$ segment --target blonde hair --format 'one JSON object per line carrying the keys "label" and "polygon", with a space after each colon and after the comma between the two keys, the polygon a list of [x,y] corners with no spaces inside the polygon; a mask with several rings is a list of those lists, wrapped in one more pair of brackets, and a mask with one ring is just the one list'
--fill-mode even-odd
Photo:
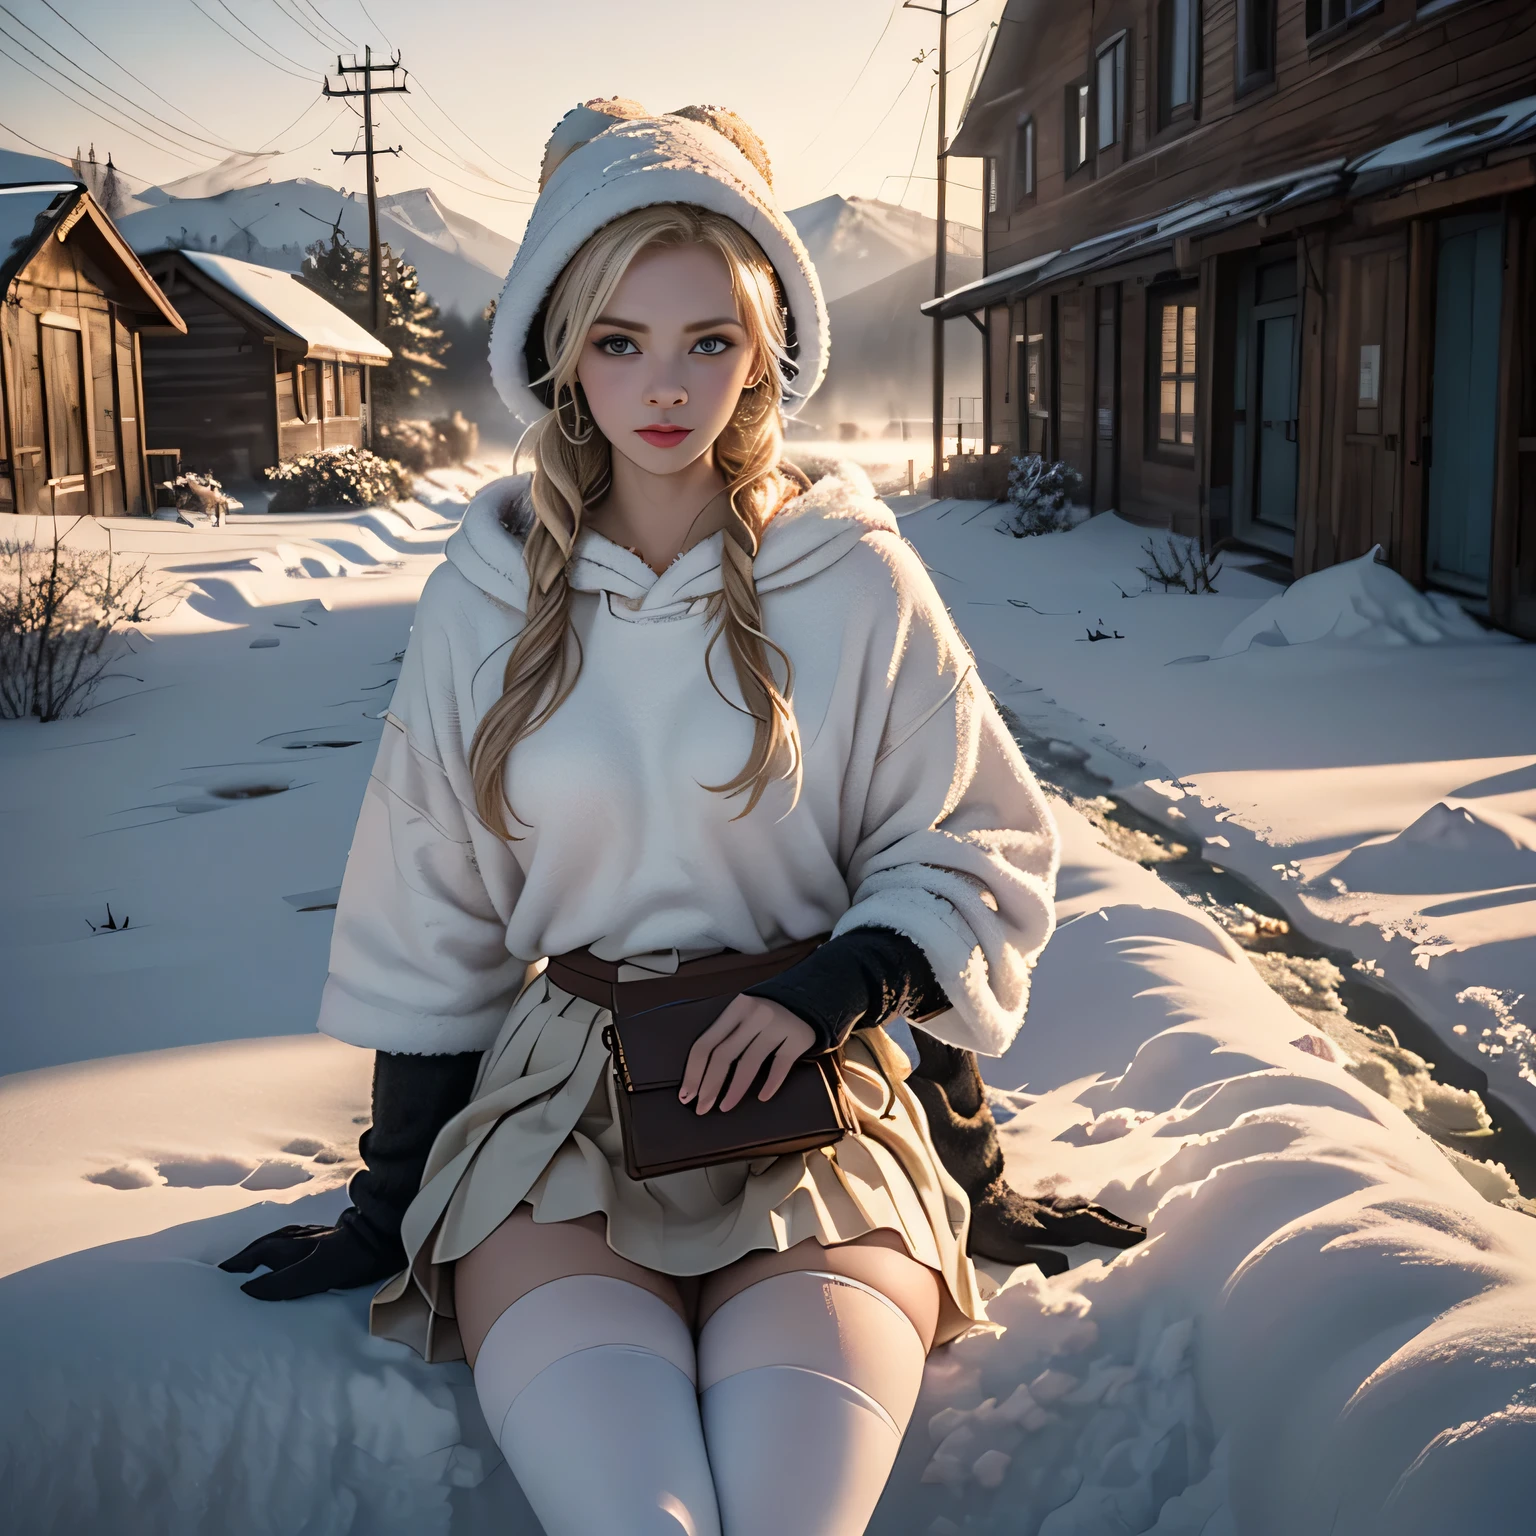
{"label": "blonde hair", "polygon": [[[719,251],[727,264],[739,316],[757,356],[758,372],[711,451],[725,479],[730,510],[723,543],[721,592],[712,597],[705,617],[717,624],[705,652],[706,672],[718,695],[739,710],[718,686],[709,659],[723,636],[755,731],[744,768],[726,783],[701,787],[730,797],[750,791],[742,817],[755,808],[772,779],[792,779],[797,800],[801,782],[801,743],[791,704],[793,669],[787,653],[766,634],[752,570],[763,531],[776,509],[801,487],[781,465],[786,319],[774,270],[761,249],[734,220],[690,204],[660,204],[622,215],[589,238],[563,270],[550,292],[543,316],[543,349],[550,366],[539,380],[552,392],[553,408],[529,429],[522,443],[533,454],[532,525],[523,544],[529,587],[525,622],[505,666],[502,694],[477,725],[469,756],[478,814],[498,834],[512,841],[504,772],[514,745],[546,723],[575,686],[581,667],[580,643],[572,630],[568,567],[585,512],[605,495],[611,483],[611,447],[585,410],[576,370],[588,332],[635,258],[646,249],[700,244]],[[774,677],[770,652],[784,665],[783,686]]]}

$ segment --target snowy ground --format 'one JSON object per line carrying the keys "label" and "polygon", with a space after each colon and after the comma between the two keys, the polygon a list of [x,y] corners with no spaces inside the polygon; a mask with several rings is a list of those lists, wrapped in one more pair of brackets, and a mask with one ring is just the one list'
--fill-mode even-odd
{"label": "snowy ground", "polygon": [[[72,723],[0,723],[0,799],[11,857],[0,897],[0,1155],[9,1171],[0,1258],[0,1499],[24,1536],[535,1535],[536,1527],[486,1437],[464,1366],[434,1366],[366,1334],[366,1292],[273,1306],[249,1302],[215,1261],[279,1222],[326,1219],[341,1207],[367,1097],[368,1057],[312,1034],[333,898],[412,603],[470,486],[400,512],[252,520],[202,532],[118,522],[111,534],[197,588],[140,650],[123,697]],[[1040,964],[1028,1027],[1007,1058],[986,1065],[1017,1185],[1086,1193],[1152,1225],[1149,1243],[1120,1257],[1077,1250],[1068,1276],[997,1273],[999,1335],[979,1334],[940,1351],[873,1533],[1225,1536],[1518,1530],[1536,1497],[1536,1221],[1496,1203],[1507,1189],[1468,1158],[1451,1159],[1274,992],[1228,933],[1062,803],[1061,929]],[[1268,646],[1221,662],[1163,667],[1172,657],[1210,653],[1275,590],[1250,575],[1218,580],[1221,597],[1118,598],[1140,537],[1104,518],[1070,536],[1014,542],[990,530],[996,515],[937,506],[904,519],[1001,696],[1038,735],[1080,745],[1121,784],[1205,785],[1201,775],[1372,774],[1455,750],[1504,762],[1453,785],[1528,765],[1530,724],[1498,704],[1520,680],[1525,647]],[[1391,794],[1357,795],[1387,837],[1418,818],[1406,771]],[[1391,693],[1404,657],[1444,684],[1442,723],[1426,725],[1428,694]],[[1345,792],[1294,817],[1326,815],[1341,859],[1362,840]],[[1129,639],[1076,644],[1078,623]],[[1154,799],[1196,821],[1199,799]],[[93,934],[110,905],[126,931]]]}
{"label": "snowy ground", "polygon": [[1533,1126],[1536,1119],[1536,713],[1536,648],[1480,630],[1443,599],[1425,600],[1384,567],[1360,561],[1317,574],[1284,593],[1228,557],[1214,595],[1144,590],[1145,531],[1106,515],[1068,533],[1016,540],[994,530],[1001,508],[941,501],[901,518],[997,691],[1035,734],[1073,744],[1121,796],[1272,896],[1301,931],[1354,955],[1360,975],[1396,992],[1435,1032],[1442,1048],[1485,1072],[1494,1099]]}

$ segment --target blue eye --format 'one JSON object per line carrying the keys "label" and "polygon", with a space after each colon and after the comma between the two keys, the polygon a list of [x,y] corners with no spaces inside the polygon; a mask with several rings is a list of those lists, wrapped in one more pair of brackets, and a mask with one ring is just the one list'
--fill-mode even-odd
{"label": "blue eye", "polygon": [[638,355],[639,349],[630,337],[619,335],[612,335],[601,339],[595,343],[597,349],[613,357],[632,355]]}
{"label": "blue eye", "polygon": [[719,356],[730,349],[732,344],[728,339],[722,336],[715,335],[703,337],[697,342],[692,350],[706,356]]}

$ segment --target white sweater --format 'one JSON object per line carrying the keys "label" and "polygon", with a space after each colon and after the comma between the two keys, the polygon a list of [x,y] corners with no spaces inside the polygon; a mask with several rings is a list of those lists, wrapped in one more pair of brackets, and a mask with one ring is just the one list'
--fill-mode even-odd
{"label": "white sweater", "polygon": [[753,736],[724,641],[710,659],[715,680],[739,709],[724,703],[705,676],[705,599],[720,588],[721,533],[694,545],[659,577],[641,559],[589,529],[578,538],[570,576],[583,660],[578,684],[548,723],[513,749],[507,779],[519,842],[500,840],[476,816],[467,756],[476,724],[500,693],[505,660],[522,624],[527,586],[521,539],[506,526],[526,527],[525,478],[496,482],[475,498],[423,592],[342,883],[319,1030],[362,1047],[417,1054],[485,1050],[494,1042],[531,962],[588,944],[605,959],[727,948],[756,953],[825,931],[877,925],[903,932],[923,949],[953,1006],[923,1026],[941,1039],[993,1055],[1005,1051],[1024,1019],[1030,970],[1052,931],[1058,840],[1051,814],[919,558],[858,469],[846,467],[782,509],[767,526],[754,570],[768,633],[794,662],[793,704],[805,755],[799,803],[787,782],[774,782],[750,815],[734,821],[746,803],[701,788],[733,778],[746,761]]}

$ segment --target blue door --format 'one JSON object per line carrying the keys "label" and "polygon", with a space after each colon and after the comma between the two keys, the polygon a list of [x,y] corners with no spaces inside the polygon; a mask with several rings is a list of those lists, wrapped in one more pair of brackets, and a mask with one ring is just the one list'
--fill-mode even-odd
{"label": "blue door", "polygon": [[1464,216],[1441,221],[1439,232],[1428,501],[1427,576],[1430,582],[1471,597],[1488,595],[1495,472],[1503,237],[1502,217],[1496,214]]}

